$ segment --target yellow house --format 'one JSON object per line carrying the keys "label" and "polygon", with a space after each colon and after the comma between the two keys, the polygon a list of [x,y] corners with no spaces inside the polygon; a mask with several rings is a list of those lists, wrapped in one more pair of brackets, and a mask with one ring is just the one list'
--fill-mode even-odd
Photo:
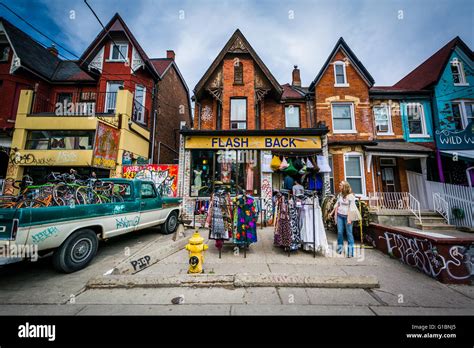
{"label": "yellow house", "polygon": [[[20,96],[14,133],[12,143],[12,151],[6,177],[21,180],[24,175],[28,174],[37,182],[44,181],[45,173],[56,172],[64,172],[71,168],[78,169],[84,173],[95,171],[100,177],[119,177],[122,173],[122,162],[126,151],[126,158],[135,158],[148,159],[150,134],[148,130],[132,121],[133,95],[129,90],[118,90],[115,113],[104,117],[99,115],[87,116],[59,116],[54,113],[32,114],[32,107],[35,94],[33,90],[22,90]],[[113,149],[112,159],[102,160],[98,155],[97,146],[104,143],[98,138],[97,131],[98,127],[114,134],[113,143],[105,145],[105,150]],[[59,133],[63,137],[53,138]],[[69,139],[67,134],[73,134]],[[67,145],[74,142],[74,146]],[[50,145],[55,142],[55,146]]]}

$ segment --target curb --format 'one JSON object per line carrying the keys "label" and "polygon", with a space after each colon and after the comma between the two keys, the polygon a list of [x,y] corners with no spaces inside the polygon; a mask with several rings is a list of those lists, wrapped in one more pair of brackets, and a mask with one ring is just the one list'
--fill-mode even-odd
{"label": "curb", "polygon": [[298,287],[321,288],[351,288],[370,289],[379,287],[378,279],[374,276],[306,276],[282,274],[251,274],[219,275],[209,274],[165,276],[143,276],[117,275],[103,276],[90,279],[85,288],[92,289],[129,288],[151,288],[174,287],[232,287],[236,288],[247,287]]}

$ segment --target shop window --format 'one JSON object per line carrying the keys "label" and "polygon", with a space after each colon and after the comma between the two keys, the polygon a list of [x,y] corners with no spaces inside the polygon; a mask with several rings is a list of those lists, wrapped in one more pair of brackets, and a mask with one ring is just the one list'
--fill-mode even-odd
{"label": "shop window", "polygon": [[423,106],[421,103],[410,103],[406,105],[406,110],[408,123],[409,133],[411,137],[426,136],[426,127]]}
{"label": "shop window", "polygon": [[191,155],[191,172],[190,195],[193,197],[209,197],[212,192],[214,186],[221,186],[227,189],[233,195],[243,190],[250,194],[258,195],[260,190],[260,170],[259,151],[254,150],[236,151],[232,150],[228,151],[222,150],[217,151],[203,150],[192,150]]}
{"label": "shop window", "polygon": [[56,150],[91,150],[93,146],[94,136],[95,131],[31,131],[28,135],[28,139],[26,143],[26,149],[39,150],[47,150],[51,149]]}
{"label": "shop window", "polygon": [[363,174],[363,159],[361,154],[355,153],[345,154],[344,162],[345,172],[345,180],[348,181],[352,188],[353,193],[360,195],[365,195],[365,182]]}
{"label": "shop window", "polygon": [[355,133],[355,124],[353,104],[351,103],[333,103],[332,106],[333,130],[334,133]]}
{"label": "shop window", "polygon": [[231,101],[231,129],[247,129],[247,100],[243,98],[231,98],[230,103]]}
{"label": "shop window", "polygon": [[451,62],[451,71],[453,79],[454,84],[457,85],[463,85],[467,84],[466,82],[465,75],[462,62],[460,61],[456,58],[454,58]]}
{"label": "shop window", "polygon": [[290,105],[285,107],[285,124],[286,128],[299,128],[300,126],[300,108],[301,107],[297,106]]}
{"label": "shop window", "polygon": [[374,114],[375,123],[376,129],[378,135],[388,135],[393,134],[392,131],[391,121],[390,116],[390,109],[388,105],[382,105],[378,106],[374,106],[373,110]]}

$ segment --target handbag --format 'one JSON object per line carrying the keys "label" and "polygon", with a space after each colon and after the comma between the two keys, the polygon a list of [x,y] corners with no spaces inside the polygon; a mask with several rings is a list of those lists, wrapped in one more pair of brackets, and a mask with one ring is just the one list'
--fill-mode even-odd
{"label": "handbag", "polygon": [[272,159],[270,164],[270,168],[274,171],[275,171],[279,170],[281,163],[281,161],[279,157],[274,155]]}
{"label": "handbag", "polygon": [[286,159],[287,158],[283,158],[283,160],[280,165],[279,168],[279,169],[283,171],[287,168],[288,168],[289,165]]}
{"label": "handbag", "polygon": [[352,195],[348,213],[348,220],[353,221],[351,222],[357,221],[361,221],[362,219],[361,215],[355,203],[355,196]]}

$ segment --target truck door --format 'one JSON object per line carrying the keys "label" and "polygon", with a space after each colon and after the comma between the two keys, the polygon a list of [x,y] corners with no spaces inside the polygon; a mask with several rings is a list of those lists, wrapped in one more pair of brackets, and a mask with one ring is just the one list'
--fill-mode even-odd
{"label": "truck door", "polygon": [[140,192],[140,227],[146,227],[156,225],[162,222],[161,220],[164,220],[162,206],[162,201],[156,190],[155,185],[152,183],[143,182],[145,183],[141,183]]}

